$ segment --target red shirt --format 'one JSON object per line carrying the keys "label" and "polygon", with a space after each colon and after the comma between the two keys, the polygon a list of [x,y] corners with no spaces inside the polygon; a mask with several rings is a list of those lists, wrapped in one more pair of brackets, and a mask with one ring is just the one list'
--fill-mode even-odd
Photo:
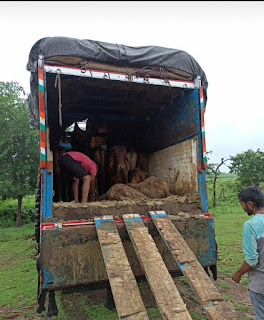
{"label": "red shirt", "polygon": [[74,160],[79,161],[80,161],[82,165],[87,172],[88,173],[92,173],[95,177],[97,173],[97,170],[96,163],[89,158],[89,157],[84,154],[80,152],[74,151],[70,151],[66,153],[66,154],[70,155]]}

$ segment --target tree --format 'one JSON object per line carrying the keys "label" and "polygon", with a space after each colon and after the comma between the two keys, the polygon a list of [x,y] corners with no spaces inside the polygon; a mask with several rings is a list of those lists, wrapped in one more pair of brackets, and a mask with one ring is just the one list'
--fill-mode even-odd
{"label": "tree", "polygon": [[258,186],[264,182],[264,153],[259,149],[255,152],[250,149],[244,152],[239,153],[235,156],[231,156],[231,164],[229,167],[231,173],[237,174],[241,187],[249,186],[251,185]]}
{"label": "tree", "polygon": [[[213,175],[213,207],[216,207],[216,182],[219,175],[221,174],[220,169],[220,168],[225,162],[230,160],[231,159],[227,159],[221,158],[221,162],[219,163],[208,163],[207,167],[206,172],[208,175]],[[207,154],[207,159],[209,162],[209,158],[208,155],[213,153],[211,152],[213,151],[208,151]]]}
{"label": "tree", "polygon": [[0,170],[0,195],[2,199],[13,198],[17,198],[18,202],[16,222],[16,226],[21,226],[22,222],[21,215],[22,200],[23,196],[33,193],[35,189],[38,166],[38,151],[39,147],[38,130],[32,128],[29,123],[27,101],[24,97],[25,93],[22,87],[16,82],[0,82]]}

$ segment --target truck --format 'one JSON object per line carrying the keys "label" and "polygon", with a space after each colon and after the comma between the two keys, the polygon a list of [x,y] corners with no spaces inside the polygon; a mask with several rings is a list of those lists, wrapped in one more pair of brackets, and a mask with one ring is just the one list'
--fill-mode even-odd
{"label": "truck", "polygon": [[[120,319],[148,319],[146,314],[133,318],[128,310],[133,303],[125,307],[119,300],[118,292],[125,284],[117,289],[113,279],[118,276],[112,274],[108,262],[112,261],[121,275],[125,267],[117,267],[121,256],[128,261],[127,268],[132,271],[130,284],[140,277],[146,277],[155,292],[155,286],[141,255],[150,256],[152,247],[157,250],[156,259],[167,269],[159,277],[159,285],[171,275],[187,275],[187,266],[196,259],[211,283],[209,276],[217,279],[217,251],[213,218],[208,212],[208,206],[205,171],[207,166],[204,116],[207,100],[208,82],[205,73],[196,60],[187,51],[157,46],[132,47],[125,45],[63,37],[47,37],[39,40],[34,44],[29,54],[27,69],[30,73],[29,115],[30,123],[39,129],[39,159],[38,186],[36,194],[36,221],[35,234],[38,245],[38,289],[39,313],[44,310],[45,297],[48,291],[54,303],[54,292],[60,289],[104,283],[109,284]],[[100,198],[111,188],[106,183],[109,154],[112,146],[126,145],[139,155],[144,155],[145,163],[144,169],[148,176],[163,179],[167,184],[170,194],[157,198],[134,199],[122,198],[114,199]],[[105,154],[104,177],[102,173],[103,167],[98,166],[98,200],[85,203],[74,203],[70,194],[70,184],[60,176],[58,162],[61,147],[72,148],[93,157],[91,150],[91,139],[101,134],[99,128],[106,126],[107,143],[100,145]],[[175,251],[190,250],[191,261],[180,261],[172,250],[178,243],[182,245]],[[119,239],[121,249],[105,250],[111,246],[107,241],[110,233]],[[201,299],[202,293],[197,293],[206,311],[217,305],[221,298],[211,296],[210,305]],[[157,222],[161,217],[171,224],[170,232],[163,232]],[[158,294],[154,293],[163,318],[169,319],[159,302]],[[142,240],[136,241],[135,230],[144,230]],[[178,230],[177,239],[172,245],[169,240]],[[144,232],[152,239],[150,244],[143,236]],[[146,248],[140,254],[140,246],[144,243]],[[165,310],[177,310],[172,305]],[[49,315],[57,314],[57,310],[52,310]],[[211,286],[207,283],[205,291]]]}

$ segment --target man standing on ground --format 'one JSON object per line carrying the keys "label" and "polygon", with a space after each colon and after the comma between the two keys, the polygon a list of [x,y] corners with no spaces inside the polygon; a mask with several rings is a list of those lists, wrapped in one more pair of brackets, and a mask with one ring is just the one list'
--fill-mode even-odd
{"label": "man standing on ground", "polygon": [[73,180],[72,189],[74,201],[78,203],[79,201],[79,197],[78,193],[80,180],[82,180],[82,187],[81,202],[86,203],[88,199],[89,192],[94,195],[95,193],[95,179],[97,171],[96,163],[83,153],[75,151],[71,151],[67,152],[64,150],[59,160],[59,165],[62,171],[62,172],[66,173],[71,176]]}
{"label": "man standing on ground", "polygon": [[264,196],[258,187],[250,186],[252,187],[247,187],[239,193],[238,198],[241,205],[244,210],[249,216],[254,215],[253,217],[244,223],[243,230],[243,249],[245,256],[245,260],[237,271],[233,274],[232,278],[235,282],[239,283],[243,274],[248,273],[248,289],[253,309],[257,320],[264,320]]}

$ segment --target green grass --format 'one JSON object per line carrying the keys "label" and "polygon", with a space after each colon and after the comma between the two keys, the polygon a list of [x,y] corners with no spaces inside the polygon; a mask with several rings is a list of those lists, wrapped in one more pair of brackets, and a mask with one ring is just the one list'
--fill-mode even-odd
{"label": "green grass", "polygon": [[233,295],[229,294],[222,294],[222,296],[225,301],[229,301],[234,302],[234,298]]}
{"label": "green grass", "polygon": [[190,314],[193,320],[207,320],[208,319],[207,316],[201,314],[193,313],[195,312],[190,312]]}
{"label": "green grass", "polygon": [[218,282],[218,285],[223,288],[230,288],[231,287],[230,284],[229,284],[223,280],[222,280]]}
{"label": "green grass", "polygon": [[250,310],[250,307],[247,305],[240,304],[234,301],[233,303],[236,309],[236,310],[241,311],[246,311]]}
{"label": "green grass", "polygon": [[244,259],[244,255],[242,245],[242,232],[243,224],[248,218],[243,211],[242,213],[240,208],[238,212],[222,213],[221,214],[217,213],[211,212],[212,215],[215,219],[215,233],[216,239],[218,246],[218,270],[226,275],[230,277],[236,269],[240,266]]}
{"label": "green grass", "polygon": [[[244,222],[250,218],[244,211],[238,201],[237,194],[238,194],[236,181],[235,180],[235,175],[227,174],[223,174],[217,179],[216,190],[216,207],[213,209],[212,202],[212,198],[213,190],[212,179],[207,179],[207,189],[209,209],[210,214],[214,217],[216,241],[218,245],[218,271],[230,278],[234,272],[238,269],[244,260],[244,256],[242,244],[242,231]],[[241,281],[241,285],[247,285],[247,275],[243,275]],[[225,198],[221,198],[219,199],[222,187],[225,189]]]}
{"label": "green grass", "polygon": [[158,320],[162,320],[162,317],[158,308],[148,308],[147,311],[149,318],[149,319]]}
{"label": "green grass", "polygon": [[12,228],[2,229],[0,235],[0,284],[1,282],[0,291],[0,305],[5,305],[20,308],[24,306],[29,306],[33,305],[36,299],[37,275],[36,266],[35,268],[36,261],[34,258],[35,251],[34,247],[35,243],[35,239],[33,239],[34,230],[34,226],[32,223],[21,228]]}
{"label": "green grass", "polygon": [[19,228],[13,227],[12,228],[0,229],[0,301],[0,308],[3,306],[8,307],[8,313],[4,314],[0,314],[0,319],[9,319],[15,317],[16,314],[19,314],[21,320],[35,319],[36,315],[37,283],[37,277],[35,249],[34,228],[34,224],[32,223]]}

